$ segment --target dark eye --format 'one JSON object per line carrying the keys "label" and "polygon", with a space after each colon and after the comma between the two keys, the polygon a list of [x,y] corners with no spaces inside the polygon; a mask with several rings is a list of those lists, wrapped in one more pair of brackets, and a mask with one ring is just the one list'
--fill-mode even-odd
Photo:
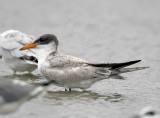
{"label": "dark eye", "polygon": [[39,40],[40,42],[44,42],[45,40],[45,38],[40,38]]}
{"label": "dark eye", "polygon": [[152,116],[156,114],[155,113],[154,111],[149,111],[151,112],[147,112],[146,115]]}

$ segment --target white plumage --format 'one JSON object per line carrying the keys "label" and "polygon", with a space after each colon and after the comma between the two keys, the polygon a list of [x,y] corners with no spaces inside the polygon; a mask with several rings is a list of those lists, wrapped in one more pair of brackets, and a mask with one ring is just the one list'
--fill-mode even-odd
{"label": "white plumage", "polygon": [[2,57],[3,62],[11,69],[12,69],[14,73],[18,72],[22,72],[26,71],[31,72],[36,69],[37,66],[35,62],[33,61],[28,60],[30,59],[25,60],[25,56],[29,57],[34,55],[35,54],[28,50],[26,51],[19,51],[19,48],[23,46],[24,44],[29,43],[34,41],[34,38],[31,36],[25,34],[19,31],[13,30],[8,30],[0,35],[0,54]]}
{"label": "white plumage", "polygon": [[47,34],[43,35],[33,42],[24,46],[19,50],[24,50],[34,48],[34,50],[38,59],[38,69],[43,76],[44,77],[50,81],[53,81],[53,84],[67,88],[71,89],[73,88],[77,88],[86,89],[88,88],[97,81],[108,78],[113,75],[128,72],[144,69],[147,67],[144,67],[124,68],[126,67],[133,64],[140,62],[142,60],[128,61],[130,62],[120,63],[106,63],[94,64],[86,61],[79,58],[67,55],[61,53],[57,51],[58,45],[58,41],[56,37],[54,35],[50,34]]}

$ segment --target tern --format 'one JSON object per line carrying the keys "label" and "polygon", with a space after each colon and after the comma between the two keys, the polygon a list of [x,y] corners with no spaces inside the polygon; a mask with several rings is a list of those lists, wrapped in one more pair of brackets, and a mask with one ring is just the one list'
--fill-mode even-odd
{"label": "tern", "polygon": [[58,44],[59,44],[58,40],[55,35],[51,34],[44,34],[34,41],[34,42],[24,45],[20,50],[34,49],[36,56],[38,59],[38,69],[42,76],[48,80],[52,81],[55,85],[66,88],[65,90],[69,89],[70,90],[73,88],[88,89],[94,83],[101,80],[109,78],[110,76],[119,74],[143,69],[147,68],[145,67],[125,68],[126,67],[133,64],[140,62],[141,60],[132,61],[123,63],[99,63],[101,64],[90,63],[82,59],[75,57],[67,55],[61,54],[63,53],[58,52]]}
{"label": "tern", "polygon": [[0,80],[0,114],[3,115],[9,114],[14,112],[25,102],[35,97],[44,91],[44,87],[40,85],[39,86],[37,85],[28,84],[25,82],[18,80],[1,79]]}
{"label": "tern", "polygon": [[28,50],[23,52],[18,50],[20,49],[19,48],[23,46],[24,44],[29,43],[34,41],[34,38],[31,36],[25,34],[19,31],[15,30],[9,30],[1,34],[0,35],[0,54],[2,57],[2,61],[12,70],[14,74],[17,72],[24,72],[26,71],[31,72],[37,68],[37,63],[38,61],[33,52],[32,52]]}

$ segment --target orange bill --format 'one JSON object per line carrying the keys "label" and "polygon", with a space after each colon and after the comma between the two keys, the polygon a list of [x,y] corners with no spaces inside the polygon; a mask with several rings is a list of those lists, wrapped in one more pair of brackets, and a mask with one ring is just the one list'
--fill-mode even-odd
{"label": "orange bill", "polygon": [[33,43],[29,43],[31,44],[27,44],[20,49],[20,50],[24,50],[34,48],[38,47],[37,46],[37,45]]}

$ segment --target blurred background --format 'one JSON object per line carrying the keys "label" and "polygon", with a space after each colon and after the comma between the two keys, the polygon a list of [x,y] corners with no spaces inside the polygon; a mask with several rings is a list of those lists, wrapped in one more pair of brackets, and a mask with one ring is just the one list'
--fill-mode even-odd
{"label": "blurred background", "polygon": [[[45,96],[36,99],[26,104],[17,112],[10,116],[2,116],[6,118],[29,118],[54,118],[52,117],[61,118],[119,118],[121,117],[126,118],[137,112],[142,108],[146,106],[154,106],[160,108],[160,54],[160,13],[159,0],[123,0],[119,1],[113,0],[35,0],[0,0],[0,33],[10,29],[18,30],[27,34],[32,35],[36,38],[43,34],[52,33],[56,35],[60,42],[59,51],[64,52],[62,53],[73,55],[94,62],[121,62],[139,59],[143,61],[137,66],[150,66],[150,68],[148,69],[136,72],[124,74],[125,80],[119,80],[111,79],[98,82],[94,85],[86,92],[79,92],[74,91],[69,93],[61,92],[64,90],[58,87],[52,86],[49,91]],[[1,66],[0,69],[0,73],[5,78],[16,78],[28,81],[34,81],[41,79],[33,75],[11,76],[5,76],[3,75],[8,75],[5,65],[0,61]]]}

